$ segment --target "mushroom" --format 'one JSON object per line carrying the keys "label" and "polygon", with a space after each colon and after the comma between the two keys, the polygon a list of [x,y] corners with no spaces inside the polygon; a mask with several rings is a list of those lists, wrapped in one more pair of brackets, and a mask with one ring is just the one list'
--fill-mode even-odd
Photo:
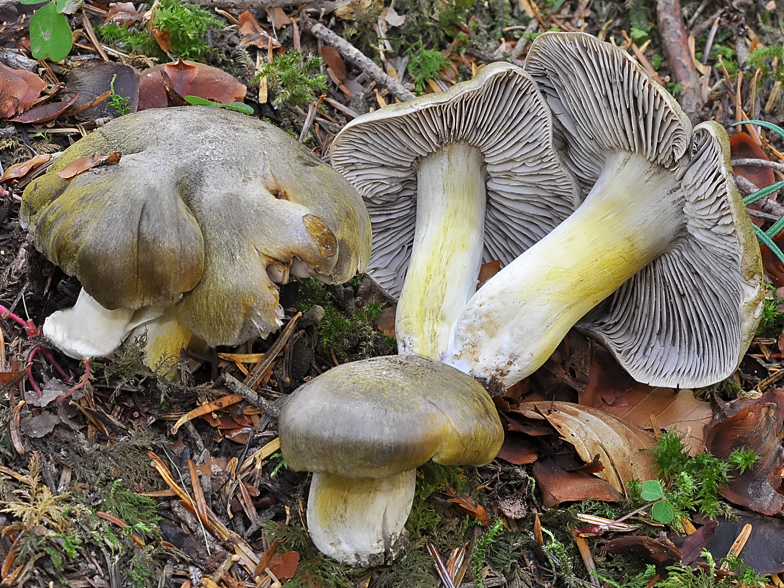
{"label": "mushroom", "polygon": [[392,560],[404,542],[404,525],[411,508],[415,489],[415,469],[429,460],[446,465],[484,465],[495,457],[503,441],[503,430],[495,407],[485,389],[472,378],[442,363],[416,356],[389,356],[343,364],[328,371],[298,389],[287,399],[278,421],[282,454],[288,466],[295,470],[313,472],[307,507],[308,528],[314,544],[324,553],[347,564],[358,566],[374,566]]}
{"label": "mushroom", "polygon": [[732,374],[752,339],[761,313],[764,292],[759,250],[745,206],[733,180],[726,131],[713,121],[693,128],[673,98],[645,75],[641,68],[621,49],[582,33],[546,33],[535,39],[525,64],[553,112],[556,143],[563,148],[564,162],[579,180],[586,197],[575,213],[491,279],[471,299],[462,314],[445,361],[469,373],[487,378],[495,377],[508,387],[541,366],[573,324],[602,342],[637,381],[659,386],[706,386]]}
{"label": "mushroom", "polygon": [[553,229],[576,208],[579,197],[578,184],[562,164],[553,144],[550,112],[531,78],[521,69],[506,63],[495,63],[482,68],[473,80],[457,84],[443,93],[424,96],[402,104],[392,105],[354,119],[336,136],[331,149],[331,164],[353,184],[364,198],[373,224],[374,242],[367,273],[394,296],[399,296],[396,324],[399,351],[439,359],[449,345],[456,318],[476,288],[480,263],[498,259],[507,264]]}
{"label": "mushroom", "polygon": [[[129,331],[148,321],[156,321],[147,364],[153,367],[167,356],[179,357],[186,329],[210,345],[233,345],[277,330],[283,316],[274,282],[285,282],[290,274],[300,277],[313,276],[328,283],[346,281],[365,266],[370,251],[370,224],[360,196],[338,173],[312,156],[284,131],[240,113],[206,107],[153,109],[118,118],[69,147],[43,175],[32,182],[24,192],[20,217],[44,255],[70,275],[76,275],[84,290],[74,308],[53,314],[45,321],[44,332],[63,352],[79,358],[110,354]],[[68,163],[98,153],[121,153],[118,165],[95,167],[67,181],[56,174]]]}

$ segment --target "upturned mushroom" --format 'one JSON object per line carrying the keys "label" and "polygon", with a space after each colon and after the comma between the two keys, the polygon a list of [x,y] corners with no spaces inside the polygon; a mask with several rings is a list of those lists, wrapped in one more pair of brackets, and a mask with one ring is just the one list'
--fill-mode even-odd
{"label": "upturned mushroom", "polygon": [[506,265],[570,215],[579,201],[579,187],[554,150],[550,112],[531,78],[522,69],[501,62],[483,67],[473,80],[457,84],[444,93],[428,95],[356,118],[337,135],[331,149],[331,162],[363,195],[373,224],[374,242],[367,273],[394,296],[399,296],[396,324],[399,351],[439,359],[449,345],[457,317],[476,288],[480,263],[498,259]]}
{"label": "upturned mushroom", "polygon": [[[338,173],[318,160],[280,129],[239,113],[204,107],[187,107],[147,111],[118,118],[69,147],[44,175],[32,182],[24,192],[20,218],[43,253],[68,274],[76,276],[84,288],[75,307],[52,315],[45,321],[44,334],[68,355],[80,358],[110,354],[132,329],[152,319],[156,327],[148,344],[148,365],[154,367],[167,357],[177,357],[192,333],[211,346],[235,344],[276,331],[283,315],[275,282],[286,282],[289,274],[332,282],[346,281],[365,266],[370,253],[370,224],[360,196]],[[121,153],[118,165],[95,167],[67,181],[56,174],[69,163],[93,154]]]}
{"label": "upturned mushroom", "polygon": [[390,356],[344,364],[332,369],[302,386],[289,397],[280,414],[279,427],[282,454],[288,466],[295,470],[313,472],[307,507],[308,530],[315,545],[324,553],[345,563],[356,566],[379,565],[394,558],[404,542],[404,525],[411,509],[415,488],[415,469],[429,460],[446,465],[484,465],[495,457],[503,441],[503,430],[495,407],[485,389],[472,378],[455,369],[435,361],[415,356]]}
{"label": "upturned mushroom", "polygon": [[573,324],[601,341],[637,381],[660,386],[705,386],[731,375],[749,345],[760,316],[764,292],[759,250],[746,209],[733,180],[726,131],[713,121],[692,127],[672,96],[648,78],[639,66],[621,49],[582,33],[546,33],[537,38],[530,50],[525,67],[537,83],[554,116],[554,132],[565,161],[582,185],[584,200],[576,212],[490,280],[472,298],[461,315],[445,361],[469,373],[487,378],[495,377],[508,387],[542,365]]}

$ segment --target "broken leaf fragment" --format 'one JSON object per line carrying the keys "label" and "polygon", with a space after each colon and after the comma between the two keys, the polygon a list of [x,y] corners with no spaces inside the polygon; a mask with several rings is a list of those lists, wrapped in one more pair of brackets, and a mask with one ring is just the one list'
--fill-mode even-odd
{"label": "broken leaf fragment", "polygon": [[118,151],[105,155],[97,154],[72,161],[61,170],[56,173],[61,179],[71,179],[95,167],[102,165],[116,165],[121,160],[121,155]]}
{"label": "broken leaf fragment", "polygon": [[170,79],[173,90],[180,96],[194,96],[220,103],[237,102],[242,102],[246,94],[246,87],[229,74],[217,68],[203,64],[180,59],[175,63],[164,64],[145,70],[140,76],[138,110],[167,107],[168,103],[164,79],[161,74],[165,73]]}
{"label": "broken leaf fragment", "polygon": [[9,118],[28,110],[39,97],[47,83],[34,73],[23,70],[16,70],[0,63],[0,118]]}

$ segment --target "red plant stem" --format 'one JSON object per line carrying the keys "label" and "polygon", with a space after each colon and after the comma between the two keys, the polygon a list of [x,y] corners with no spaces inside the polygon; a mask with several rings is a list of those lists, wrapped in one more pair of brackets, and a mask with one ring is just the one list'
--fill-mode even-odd
{"label": "red plant stem", "polygon": [[45,347],[41,347],[40,351],[47,359],[53,366],[67,384],[72,384],[73,380],[69,374],[63,369],[55,359],[52,353],[49,349]]}
{"label": "red plant stem", "polygon": [[88,382],[90,375],[90,367],[89,358],[84,358],[85,369],[85,373],[81,379],[80,382],[71,387],[66,393],[56,399],[54,403],[59,403],[71,396],[74,392],[85,387]]}
{"label": "red plant stem", "polygon": [[[42,396],[42,392],[34,380],[32,376],[32,369],[30,369],[27,374],[29,382],[39,398]],[[31,364],[35,355],[41,347],[37,345],[31,351],[28,357],[27,363]]]}

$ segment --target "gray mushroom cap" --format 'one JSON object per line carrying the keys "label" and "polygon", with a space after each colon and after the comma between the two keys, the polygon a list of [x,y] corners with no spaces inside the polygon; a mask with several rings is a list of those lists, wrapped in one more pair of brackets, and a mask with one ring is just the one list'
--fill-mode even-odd
{"label": "gray mushroom cap", "polygon": [[[107,309],[177,306],[180,321],[209,344],[234,344],[278,329],[282,312],[278,304],[277,289],[268,275],[313,275],[324,281],[344,282],[362,269],[370,254],[370,223],[359,195],[339,174],[315,158],[285,132],[256,119],[238,113],[206,107],[152,109],[116,119],[70,147],[43,176],[33,181],[24,192],[20,220],[36,238],[36,246],[67,273],[78,277],[86,291]],[[72,161],[97,153],[106,154],[117,151],[122,155],[119,165],[96,167],[67,181],[55,174]]]}
{"label": "gray mushroom cap", "polygon": [[554,115],[554,132],[565,161],[587,194],[603,172],[603,164],[617,152],[631,152],[642,156],[680,180],[679,189],[666,195],[687,219],[672,246],[635,275],[579,322],[577,326],[602,341],[638,381],[667,386],[700,386],[720,380],[733,372],[748,347],[760,316],[764,293],[759,249],[748,216],[733,180],[726,131],[716,123],[704,123],[693,129],[673,98],[645,75],[639,66],[621,49],[581,33],[546,33],[535,39],[525,66],[540,88]]}
{"label": "gray mushroom cap", "polygon": [[505,265],[548,233],[575,209],[578,190],[574,178],[564,169],[552,144],[550,112],[528,74],[521,69],[507,63],[494,63],[482,68],[473,80],[458,84],[443,93],[423,96],[406,103],[391,105],[352,121],[336,137],[331,150],[331,162],[363,196],[371,218],[374,236],[373,250],[366,272],[394,296],[400,296],[413,246],[417,203],[417,161],[451,143],[465,143],[480,149],[485,161],[487,205],[485,221],[483,262],[499,259]]}
{"label": "gray mushroom cap", "polygon": [[448,465],[484,465],[495,457],[503,441],[503,431],[496,409],[484,388],[472,378],[449,366],[418,356],[389,356],[343,364],[306,383],[292,394],[281,411],[279,426],[282,453],[288,465],[294,470],[333,474],[351,478],[382,478],[417,468],[429,460]]}

